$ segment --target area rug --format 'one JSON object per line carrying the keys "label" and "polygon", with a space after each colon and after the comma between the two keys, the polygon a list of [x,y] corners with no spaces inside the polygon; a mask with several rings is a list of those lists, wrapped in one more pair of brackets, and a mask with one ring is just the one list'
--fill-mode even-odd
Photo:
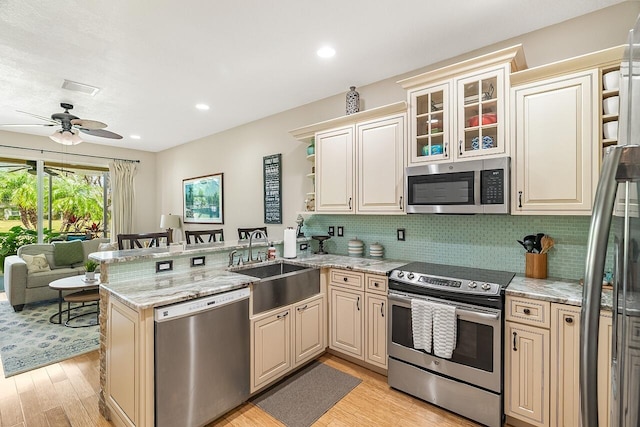
{"label": "area rug", "polygon": [[319,362],[314,362],[300,371],[278,383],[271,388],[251,399],[252,402],[288,427],[306,427],[310,426],[361,382],[361,380],[343,372]]}
{"label": "area rug", "polygon": [[[99,326],[94,326],[79,328],[72,328],[50,323],[49,319],[53,314],[58,312],[58,301],[51,301],[35,304],[26,304],[22,312],[15,312],[8,301],[0,301],[0,357],[2,361],[5,377],[9,377],[24,372],[43,366],[58,362],[99,348]],[[95,316],[86,316],[77,320],[81,322],[95,322]],[[83,310],[95,310],[95,306],[79,309],[75,314],[81,314]],[[63,314],[63,322],[66,320]]]}

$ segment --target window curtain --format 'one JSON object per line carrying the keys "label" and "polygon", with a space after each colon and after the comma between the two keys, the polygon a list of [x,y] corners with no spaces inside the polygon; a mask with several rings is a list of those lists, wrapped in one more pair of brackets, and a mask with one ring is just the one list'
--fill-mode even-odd
{"label": "window curtain", "polygon": [[134,188],[135,177],[137,170],[137,163],[119,160],[115,160],[109,163],[109,167],[111,183],[112,197],[111,234],[111,240],[116,241],[118,234],[128,234],[133,232]]}

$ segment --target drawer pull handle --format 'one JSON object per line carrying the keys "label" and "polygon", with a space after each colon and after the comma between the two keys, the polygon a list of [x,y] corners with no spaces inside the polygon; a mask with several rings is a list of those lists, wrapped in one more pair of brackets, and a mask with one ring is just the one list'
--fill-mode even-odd
{"label": "drawer pull handle", "polygon": [[374,282],[374,286],[377,287],[379,287],[379,283],[378,282]]}
{"label": "drawer pull handle", "polygon": [[290,313],[288,312],[284,312],[286,313],[277,316],[277,319],[282,319],[286,318],[286,316]]}
{"label": "drawer pull handle", "polygon": [[531,310],[529,308],[525,308],[523,311],[525,315],[529,315],[531,314]]}
{"label": "drawer pull handle", "polygon": [[571,317],[566,317],[565,319],[566,323],[571,324],[573,323],[574,319]]}
{"label": "drawer pull handle", "polygon": [[516,343],[517,341],[517,333],[515,332],[513,332],[513,351],[517,351]]}
{"label": "drawer pull handle", "polygon": [[345,276],[343,279],[344,282],[347,282],[348,280],[347,276],[346,278]]}
{"label": "drawer pull handle", "polygon": [[297,309],[299,312],[303,311],[307,309],[307,304],[306,304],[302,307],[298,307]]}

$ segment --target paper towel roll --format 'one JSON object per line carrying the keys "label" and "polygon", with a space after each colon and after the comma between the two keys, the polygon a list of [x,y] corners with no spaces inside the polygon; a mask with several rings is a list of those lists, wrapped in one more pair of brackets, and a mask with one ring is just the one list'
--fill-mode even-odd
{"label": "paper towel roll", "polygon": [[284,239],[283,258],[296,258],[296,231],[293,227],[289,227],[284,230]]}

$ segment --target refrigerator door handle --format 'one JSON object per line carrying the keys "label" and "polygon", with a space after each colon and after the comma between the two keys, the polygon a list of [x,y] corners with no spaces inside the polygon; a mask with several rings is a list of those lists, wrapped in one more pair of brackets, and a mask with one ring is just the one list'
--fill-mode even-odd
{"label": "refrigerator door handle", "polygon": [[617,188],[616,173],[622,150],[618,147],[611,147],[605,157],[599,182],[597,188],[591,220],[588,243],[581,315],[580,348],[580,402],[583,427],[597,427],[598,423],[597,386],[597,365],[599,322],[599,314],[601,303],[602,281],[606,254],[606,250]]}

